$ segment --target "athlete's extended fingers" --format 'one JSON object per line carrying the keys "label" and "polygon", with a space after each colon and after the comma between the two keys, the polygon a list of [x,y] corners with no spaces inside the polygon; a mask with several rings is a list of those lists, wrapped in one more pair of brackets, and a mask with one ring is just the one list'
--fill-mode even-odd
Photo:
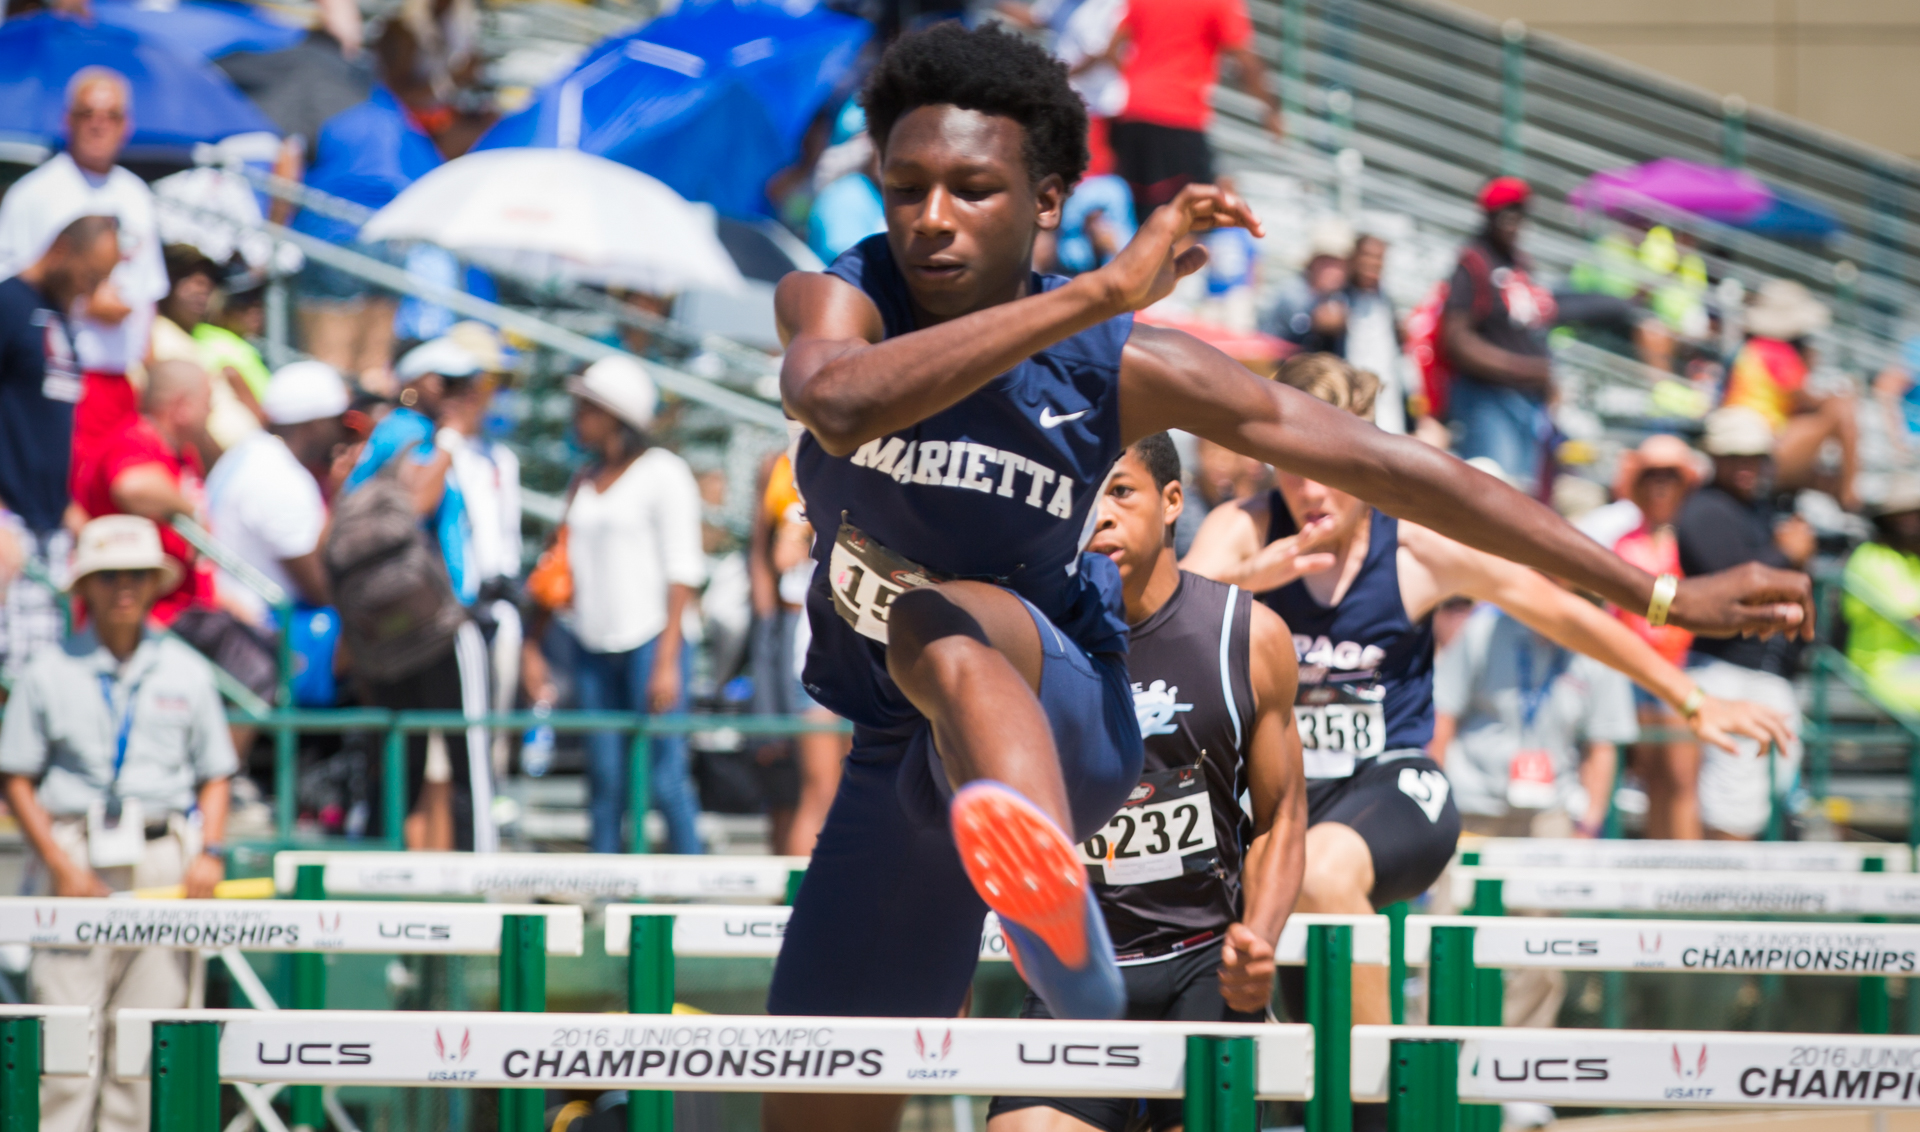
{"label": "athlete's extended fingers", "polygon": [[1670,613],[1673,623],[1707,636],[1790,634],[1810,640],[1815,626],[1810,578],[1803,573],[1773,568],[1752,562],[1712,574],[1682,580]]}

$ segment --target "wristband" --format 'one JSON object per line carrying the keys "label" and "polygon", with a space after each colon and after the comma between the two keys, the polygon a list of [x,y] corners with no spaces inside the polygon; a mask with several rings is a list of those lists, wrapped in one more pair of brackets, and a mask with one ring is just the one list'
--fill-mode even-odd
{"label": "wristband", "polygon": [[224,863],[227,857],[227,847],[222,843],[207,843],[200,848],[201,855],[216,858]]}
{"label": "wristband", "polygon": [[1677,593],[1679,579],[1673,574],[1661,574],[1655,582],[1646,615],[1649,626],[1660,627],[1666,625],[1671,605]]}
{"label": "wristband", "polygon": [[1699,712],[1707,697],[1701,688],[1695,685],[1685,698],[1681,707],[1681,711],[1684,718],[1691,719]]}
{"label": "wristband", "polygon": [[451,453],[465,446],[466,442],[465,436],[458,431],[450,427],[440,427],[434,436],[434,447],[441,451]]}

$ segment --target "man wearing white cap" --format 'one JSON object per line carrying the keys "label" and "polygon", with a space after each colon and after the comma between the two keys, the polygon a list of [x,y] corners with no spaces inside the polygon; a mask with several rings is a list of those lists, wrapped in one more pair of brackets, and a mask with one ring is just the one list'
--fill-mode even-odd
{"label": "man wearing white cap", "polygon": [[[181,565],[164,553],[155,524],[136,515],[96,518],[81,530],[72,566],[72,592],[86,607],[90,628],[35,656],[17,681],[0,729],[0,785],[39,866],[42,889],[60,897],[101,897],[138,888],[184,885],[188,897],[208,898],[223,875],[230,779],[239,767],[209,663],[184,643],[145,631],[148,616],[159,594],[180,578]],[[106,1080],[104,1051],[112,1040],[114,1010],[126,1007],[183,1009],[195,995],[196,956],[187,950],[39,949],[30,972],[36,1003],[89,1006],[98,1011],[93,1077],[43,1080],[41,1128],[69,1132],[98,1128],[130,1132],[147,1127],[148,1082]]]}
{"label": "man wearing white cap", "polygon": [[[260,402],[268,427],[246,437],[216,464],[206,484],[212,533],[251,565],[307,605],[327,605],[329,585],[319,558],[319,542],[328,517],[321,486],[328,475],[334,451],[348,436],[342,419],[349,406],[349,393],[341,376],[327,363],[308,360],[283,366],[272,378]],[[272,611],[259,595],[223,571],[218,580],[221,603],[257,628],[274,632]]]}
{"label": "man wearing white cap", "polygon": [[[574,675],[582,709],[657,714],[684,711],[689,658],[682,642],[682,621],[704,576],[699,488],[685,459],[651,441],[657,395],[651,380],[634,359],[616,356],[596,362],[566,384],[575,399],[574,434],[591,459],[571,487],[562,529],[572,591],[563,616],[582,646]],[[613,732],[589,736],[590,848],[596,852],[620,852],[627,795],[627,759],[624,739]],[[688,771],[685,742],[676,736],[651,740],[651,793],[666,820],[669,849],[678,854],[704,851],[695,826],[699,807]],[[529,628],[524,672],[536,702],[554,696],[537,643],[545,633],[543,618]],[[647,852],[643,835],[634,839],[633,852]],[[635,815],[634,830],[644,831],[643,815]]]}
{"label": "man wearing white cap", "polygon": [[[1675,523],[1682,572],[1691,577],[1756,561],[1772,567],[1803,569],[1816,548],[1812,529],[1796,516],[1777,521],[1771,507],[1776,434],[1769,420],[1756,409],[1730,405],[1708,415],[1703,446],[1714,460],[1714,481],[1690,495]],[[1703,691],[1715,697],[1748,700],[1774,709],[1786,717],[1796,740],[1780,753],[1772,774],[1774,795],[1769,793],[1769,764],[1758,743],[1740,739],[1737,751],[1706,745],[1698,786],[1700,821],[1709,837],[1752,839],[1764,832],[1778,795],[1790,790],[1800,757],[1798,701],[1790,681],[1799,647],[1787,637],[1698,637],[1694,639],[1688,670]]]}

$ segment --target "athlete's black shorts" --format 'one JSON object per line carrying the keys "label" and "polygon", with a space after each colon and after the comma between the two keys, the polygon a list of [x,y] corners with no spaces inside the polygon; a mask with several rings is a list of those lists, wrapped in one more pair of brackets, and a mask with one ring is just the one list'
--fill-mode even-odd
{"label": "athlete's black shorts", "polygon": [[1390,751],[1382,756],[1361,761],[1350,777],[1309,780],[1307,790],[1309,827],[1328,821],[1344,824],[1359,833],[1370,850],[1375,880],[1370,899],[1375,909],[1422,894],[1437,880],[1451,858],[1461,831],[1461,820],[1443,770],[1424,754]]}
{"label": "athlete's black shorts", "polygon": [[[1128,1021],[1264,1022],[1267,1013],[1230,1010],[1222,998],[1218,976],[1221,943],[1214,942],[1160,961],[1121,967],[1128,995]],[[1183,1124],[1183,1100],[1167,1099],[997,1097],[992,1102],[988,1116],[1039,1106],[1050,1107],[1108,1132],[1124,1132],[1142,1111],[1156,1131]],[[1043,1019],[1052,1017],[1042,1002],[1029,991],[1021,1017]]]}
{"label": "athlete's black shorts", "polygon": [[1142,223],[1151,210],[1171,200],[1187,183],[1213,184],[1215,177],[1211,151],[1205,132],[1142,121],[1116,120],[1109,127],[1109,141],[1120,176],[1128,182],[1135,196],[1135,210]]}

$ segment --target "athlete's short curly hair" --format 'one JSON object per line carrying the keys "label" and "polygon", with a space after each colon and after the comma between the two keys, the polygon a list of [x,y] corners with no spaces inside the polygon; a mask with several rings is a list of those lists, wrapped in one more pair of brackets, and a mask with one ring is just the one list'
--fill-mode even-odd
{"label": "athlete's short curly hair", "polygon": [[1033,43],[991,25],[971,30],[950,21],[900,38],[886,51],[869,78],[861,97],[871,137],[883,153],[892,128],[902,116],[922,106],[946,104],[1015,120],[1024,130],[1023,154],[1033,183],[1055,173],[1070,187],[1080,179],[1088,164],[1086,104],[1069,84],[1066,66]]}

